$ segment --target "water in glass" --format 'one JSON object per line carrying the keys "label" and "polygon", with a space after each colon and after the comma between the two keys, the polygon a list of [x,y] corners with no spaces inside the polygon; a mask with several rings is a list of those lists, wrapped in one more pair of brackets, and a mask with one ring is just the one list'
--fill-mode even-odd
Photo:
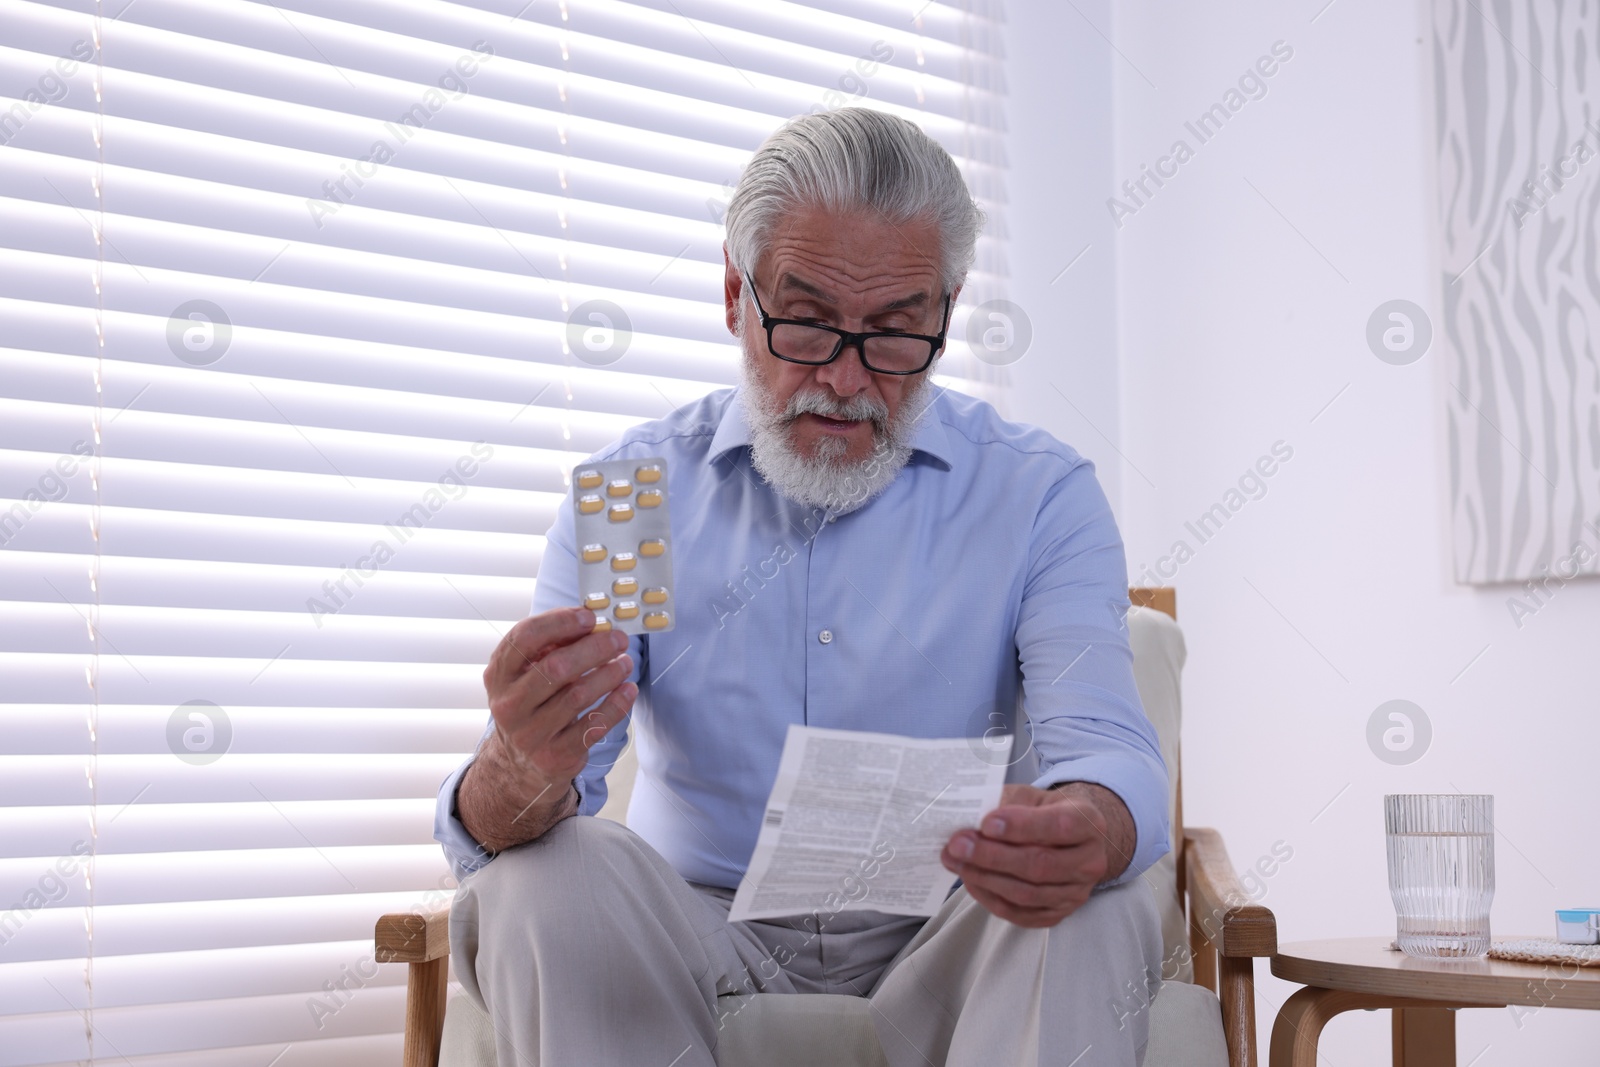
{"label": "water in glass", "polygon": [[1493,796],[1490,795],[1391,795],[1385,797],[1389,882],[1396,910],[1398,947],[1410,956],[1430,958],[1472,958],[1485,956],[1490,944],[1490,908],[1495,888],[1493,853]]}

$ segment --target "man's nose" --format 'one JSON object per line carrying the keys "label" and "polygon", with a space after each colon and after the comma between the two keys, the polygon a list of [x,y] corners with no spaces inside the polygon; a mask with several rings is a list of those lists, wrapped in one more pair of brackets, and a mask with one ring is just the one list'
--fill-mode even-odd
{"label": "man's nose", "polygon": [[871,373],[862,361],[859,344],[848,344],[835,360],[816,369],[815,374],[816,381],[831,388],[835,394],[842,398],[848,398],[868,388],[871,383]]}

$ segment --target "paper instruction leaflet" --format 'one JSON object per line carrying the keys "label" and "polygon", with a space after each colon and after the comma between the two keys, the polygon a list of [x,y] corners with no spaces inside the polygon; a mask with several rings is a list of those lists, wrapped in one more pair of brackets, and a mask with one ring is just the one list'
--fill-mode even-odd
{"label": "paper instruction leaflet", "polygon": [[1006,767],[984,756],[996,738],[919,739],[886,734],[791,725],[754,853],[732,904],[729,921],[864,909],[900,915],[934,916],[957,878],[940,863],[941,850],[956,829],[977,827],[983,816],[999,804]]}

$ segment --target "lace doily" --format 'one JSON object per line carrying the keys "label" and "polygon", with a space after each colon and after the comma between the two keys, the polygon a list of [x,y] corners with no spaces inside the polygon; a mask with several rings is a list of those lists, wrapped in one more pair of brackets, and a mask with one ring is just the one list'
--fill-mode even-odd
{"label": "lace doily", "polygon": [[1564,963],[1587,967],[1600,967],[1600,945],[1567,944],[1547,939],[1517,939],[1494,942],[1488,953],[1491,958],[1511,961],[1541,963]]}

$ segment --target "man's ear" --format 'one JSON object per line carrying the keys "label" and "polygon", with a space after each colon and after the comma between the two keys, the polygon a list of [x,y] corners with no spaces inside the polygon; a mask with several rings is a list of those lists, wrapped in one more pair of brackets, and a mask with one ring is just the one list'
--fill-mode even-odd
{"label": "man's ear", "polygon": [[732,336],[739,337],[738,308],[742,298],[743,278],[739,271],[732,266],[725,243],[724,245],[725,275],[724,283],[725,297],[725,322]]}

